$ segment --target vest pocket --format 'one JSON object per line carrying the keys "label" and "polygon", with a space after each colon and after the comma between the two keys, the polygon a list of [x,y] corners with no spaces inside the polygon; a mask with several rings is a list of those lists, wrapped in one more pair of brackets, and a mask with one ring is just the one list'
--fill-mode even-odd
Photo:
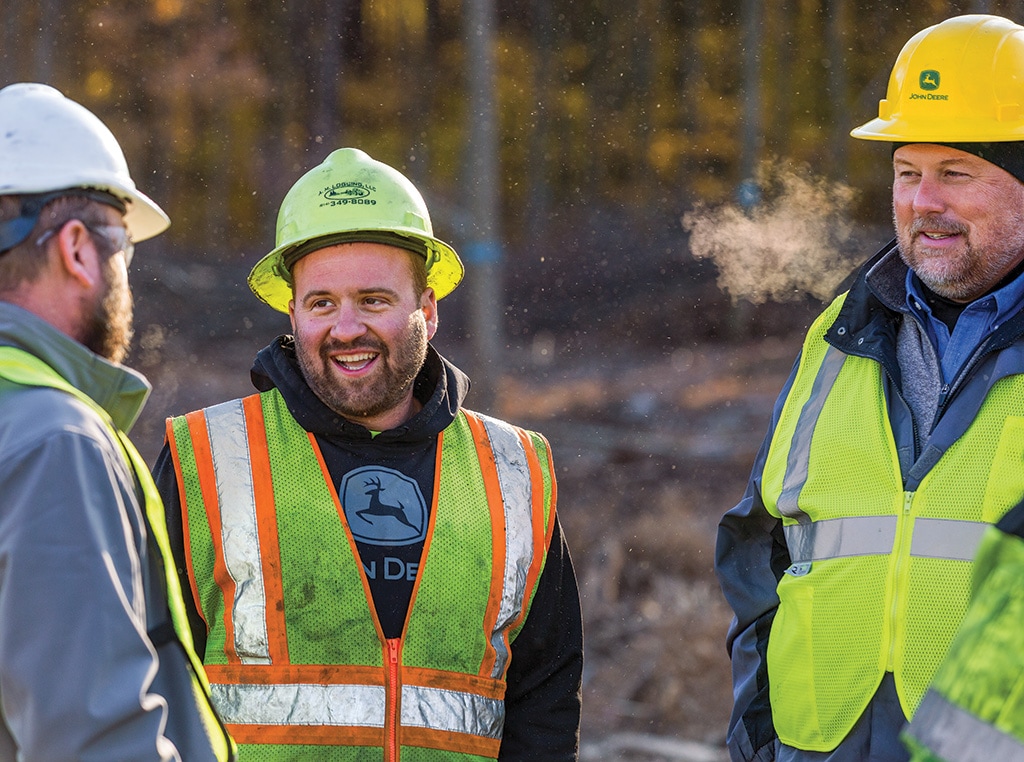
{"label": "vest pocket", "polygon": [[820,728],[814,682],[815,676],[812,626],[814,603],[813,589],[807,581],[808,577],[786,575],[778,585],[780,604],[771,628],[767,652],[771,706],[777,732],[784,743],[801,747],[820,738]]}

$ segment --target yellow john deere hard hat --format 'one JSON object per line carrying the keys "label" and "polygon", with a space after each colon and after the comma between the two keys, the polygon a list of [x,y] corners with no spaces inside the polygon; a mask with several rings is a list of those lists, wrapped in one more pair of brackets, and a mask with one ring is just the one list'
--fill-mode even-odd
{"label": "yellow john deere hard hat", "polygon": [[318,249],[339,243],[356,242],[384,243],[411,250],[424,256],[428,285],[439,299],[451,293],[463,278],[464,268],[455,250],[448,244],[434,237],[426,204],[415,186],[400,172],[355,148],[342,148],[331,153],[323,163],[303,175],[286,194],[278,214],[275,248],[255,265],[248,278],[249,286],[259,298],[278,311],[287,312],[292,293],[291,268],[298,259]]}
{"label": "yellow john deere hard hat", "polygon": [[878,117],[853,130],[850,135],[860,139],[896,142],[995,142],[1024,140],[1024,27],[998,16],[974,14],[955,17],[918,32],[903,47],[892,70],[885,99],[879,102]]}

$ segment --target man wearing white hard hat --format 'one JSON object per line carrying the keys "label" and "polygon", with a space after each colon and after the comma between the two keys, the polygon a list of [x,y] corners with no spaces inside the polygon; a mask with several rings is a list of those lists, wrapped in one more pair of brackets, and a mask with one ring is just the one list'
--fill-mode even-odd
{"label": "man wearing white hard hat", "polygon": [[95,115],[49,86],[22,82],[0,89],[0,708],[0,760],[225,760],[233,758],[233,745],[210,704],[208,682],[193,649],[164,527],[162,504],[148,471],[126,435],[151,390],[144,377],[122,365],[132,334],[132,301],[127,270],[136,243],[163,232],[170,222],[158,205],[137,190],[115,137]]}

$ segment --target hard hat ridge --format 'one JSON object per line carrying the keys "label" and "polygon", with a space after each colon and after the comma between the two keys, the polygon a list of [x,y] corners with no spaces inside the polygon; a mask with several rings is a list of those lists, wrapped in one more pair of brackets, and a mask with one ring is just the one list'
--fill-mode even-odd
{"label": "hard hat ridge", "polygon": [[169,225],[169,218],[158,205],[137,189],[130,175],[124,155],[115,137],[97,116],[53,87],[44,84],[23,82],[0,88],[0,195],[35,195],[75,189],[90,189],[107,193],[125,204],[124,221],[134,241],[141,241],[163,232]]}

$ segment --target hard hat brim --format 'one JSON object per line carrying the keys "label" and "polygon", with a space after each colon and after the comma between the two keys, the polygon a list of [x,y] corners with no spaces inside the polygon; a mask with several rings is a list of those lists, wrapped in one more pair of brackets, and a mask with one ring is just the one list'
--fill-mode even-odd
{"label": "hard hat brim", "polygon": [[985,124],[966,119],[953,120],[939,119],[929,122],[918,118],[914,119],[912,124],[907,124],[905,120],[876,118],[850,131],[852,137],[863,140],[907,143],[958,142],[1001,142],[1024,141],[1024,125],[1019,129],[1017,134],[987,129]]}
{"label": "hard hat brim", "polygon": [[[293,296],[291,277],[285,262],[286,256],[300,244],[293,242],[275,249],[260,259],[252,269],[247,280],[249,287],[258,298],[277,311],[288,313],[288,306]],[[438,239],[417,234],[411,234],[427,247],[427,286],[433,289],[436,298],[441,299],[451,293],[459,284],[464,276],[464,267],[458,255],[450,245]],[[332,244],[324,238],[324,247]]]}
{"label": "hard hat brim", "polygon": [[[170,225],[170,220],[167,214],[153,201],[147,196],[136,190],[128,195],[129,206],[123,220],[134,242],[144,241],[166,231]],[[124,195],[123,191],[119,192],[114,189],[117,195]]]}

